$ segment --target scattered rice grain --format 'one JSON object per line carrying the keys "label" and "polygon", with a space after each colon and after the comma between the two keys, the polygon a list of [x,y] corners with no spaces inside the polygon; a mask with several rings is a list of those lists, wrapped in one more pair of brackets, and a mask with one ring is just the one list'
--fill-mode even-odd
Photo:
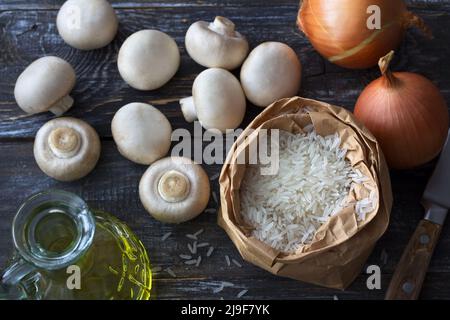
{"label": "scattered rice grain", "polygon": [[239,292],[237,296],[237,298],[240,298],[244,296],[248,291],[249,290],[243,290]]}
{"label": "scattered rice grain", "polygon": [[173,233],[169,232],[165,234],[161,237],[161,241],[163,241],[163,242],[169,238],[172,234]]}
{"label": "scattered rice grain", "polygon": [[216,294],[222,291],[223,291],[224,287],[223,282],[219,287],[213,290],[213,293]]}
{"label": "scattered rice grain", "polygon": [[186,237],[193,240],[197,240],[197,236],[192,234],[186,234]]}
{"label": "scattered rice grain", "polygon": [[209,246],[209,243],[207,242],[201,242],[203,243],[199,243],[197,246],[197,248],[200,248]]}
{"label": "scattered rice grain", "polygon": [[192,260],[188,260],[184,262],[186,265],[195,265],[197,263],[197,259],[190,259]]}
{"label": "scattered rice grain", "polygon": [[233,259],[232,258],[233,265],[234,263],[237,267],[241,268],[242,267],[242,263],[241,265],[237,260]]}
{"label": "scattered rice grain", "polygon": [[200,256],[198,256],[195,266],[196,264],[196,267],[199,267],[201,263],[202,259],[202,257]]}
{"label": "scattered rice grain", "polygon": [[164,270],[168,273],[168,274],[174,278],[176,278],[176,275],[174,271],[169,267]]}
{"label": "scattered rice grain", "polygon": [[206,256],[209,257],[211,256],[214,250],[214,247],[211,246],[208,250]]}
{"label": "scattered rice grain", "polygon": [[230,259],[228,255],[225,255],[225,259],[227,264],[227,266],[231,266],[231,264]]}
{"label": "scattered rice grain", "polygon": [[222,283],[224,287],[232,287],[235,285],[233,283],[227,282],[223,281],[225,282],[222,282]]}
{"label": "scattered rice grain", "polygon": [[199,230],[193,234],[193,235],[197,237],[204,232],[204,229],[203,228]]}

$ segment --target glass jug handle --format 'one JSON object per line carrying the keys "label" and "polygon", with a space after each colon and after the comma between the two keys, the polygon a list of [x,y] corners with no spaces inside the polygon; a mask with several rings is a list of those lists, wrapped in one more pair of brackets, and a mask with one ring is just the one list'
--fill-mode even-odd
{"label": "glass jug handle", "polygon": [[0,275],[0,300],[4,299],[13,300],[20,300],[28,298],[25,291],[21,284],[22,279],[36,270],[36,267],[31,264],[27,262],[22,258],[19,257],[14,259],[10,266],[7,267]]}

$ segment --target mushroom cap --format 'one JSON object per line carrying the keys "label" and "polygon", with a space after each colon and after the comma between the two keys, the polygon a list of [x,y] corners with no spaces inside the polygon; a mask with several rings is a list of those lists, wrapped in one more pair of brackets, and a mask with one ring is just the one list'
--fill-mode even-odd
{"label": "mushroom cap", "polygon": [[171,37],[164,33],[156,30],[142,30],[133,34],[125,40],[119,52],[118,59],[118,65],[119,71],[123,79],[132,87],[139,90],[153,90],[161,87],[169,81],[174,76],[178,69],[180,64],[180,55],[178,47],[176,43]]}
{"label": "mushroom cap", "polygon": [[239,32],[235,31],[235,26],[233,22],[226,18],[222,17],[216,17],[214,22],[210,23],[203,21],[197,21],[190,26],[185,37],[185,43],[186,49],[191,58],[199,64],[209,68],[220,68],[232,70],[240,66],[248,54],[249,50],[249,46],[247,40]]}
{"label": "mushroom cap", "polygon": [[57,28],[59,33],[67,44],[77,49],[84,50],[92,50],[104,47],[112,41],[117,33],[118,27],[118,19],[114,10],[108,1],[104,0],[67,0],[60,9],[57,16]]}
{"label": "mushroom cap", "polygon": [[142,103],[130,103],[119,109],[113,118],[111,127],[114,140],[118,147],[119,152],[126,158],[136,163],[148,165],[165,156],[169,151],[171,144],[171,140],[172,128],[166,116],[157,109],[150,105]]}
{"label": "mushroom cap", "polygon": [[96,165],[100,157],[101,145],[99,137],[95,130],[87,123],[79,119],[68,117],[62,117],[51,120],[42,126],[37,132],[34,144],[34,157],[40,169],[47,175],[59,181],[73,181],[82,178],[91,172]]}
{"label": "mushroom cap", "polygon": [[210,194],[210,185],[208,177],[202,167],[191,160],[183,157],[169,157],[157,161],[150,166],[144,174],[140,181],[139,188],[139,193],[141,201],[145,209],[157,220],[168,223],[181,223],[193,219],[203,212],[209,202]]}
{"label": "mushroom cap", "polygon": [[244,118],[246,110],[246,101],[244,93],[240,84],[237,78],[227,70],[216,68],[212,68],[204,71],[197,76],[194,82],[192,91],[195,107],[199,121],[205,129],[216,129],[224,132],[228,129],[235,129],[241,124]]}
{"label": "mushroom cap", "polygon": [[280,99],[295,96],[298,92],[301,82],[301,64],[294,50],[284,43],[276,42],[265,42],[253,49],[244,63],[240,72],[241,83],[247,98],[251,102],[256,106],[265,107]]}
{"label": "mushroom cap", "polygon": [[48,56],[39,59],[30,64],[19,76],[16,83],[14,93],[17,103],[21,109],[30,114],[40,113],[48,111],[56,104],[69,95],[75,85],[76,79],[75,71],[69,63],[60,58],[52,56]]}

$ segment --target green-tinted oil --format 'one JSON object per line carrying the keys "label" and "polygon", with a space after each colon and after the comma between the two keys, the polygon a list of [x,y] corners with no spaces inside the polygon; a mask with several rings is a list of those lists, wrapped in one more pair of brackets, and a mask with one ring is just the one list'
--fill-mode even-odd
{"label": "green-tinted oil", "polygon": [[50,210],[37,224],[34,229],[34,240],[40,249],[50,255],[59,255],[70,249],[76,240],[78,232],[75,224],[69,216],[62,211],[58,210]]}
{"label": "green-tinted oil", "polygon": [[[127,226],[107,213],[95,211],[96,229],[92,245],[89,249],[76,263],[81,273],[79,289],[69,289],[73,274],[67,273],[67,269],[61,270],[40,270],[41,278],[35,285],[37,291],[33,294],[42,299],[105,299],[109,300],[124,299],[146,300],[150,298],[152,277],[148,255],[142,243]],[[64,216],[64,214],[55,213],[55,215],[50,215],[40,222],[36,229],[35,239],[44,250],[58,254],[68,251],[76,240],[77,230],[71,219]]]}

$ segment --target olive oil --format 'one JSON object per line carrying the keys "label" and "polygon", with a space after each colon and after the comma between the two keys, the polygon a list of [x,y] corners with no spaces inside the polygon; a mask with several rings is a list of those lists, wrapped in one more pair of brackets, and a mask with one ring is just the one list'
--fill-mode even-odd
{"label": "olive oil", "polygon": [[[44,276],[45,299],[59,299],[60,292],[67,291],[63,299],[149,299],[151,287],[151,273],[149,261],[144,247],[128,227],[107,213],[94,211],[96,230],[91,247],[87,251],[74,265],[78,266],[81,273],[81,289],[67,290],[68,275],[66,270],[52,271],[40,270]],[[64,252],[63,246],[67,245],[70,238],[62,233],[58,234],[60,238],[55,241],[56,237],[51,232],[41,238],[43,244],[51,243],[50,250],[60,252]],[[67,225],[64,229],[69,230],[71,226]]]}
{"label": "olive oil", "polygon": [[13,235],[18,254],[15,262],[4,273],[2,279],[3,286],[13,287],[20,286],[26,299],[131,299],[141,300],[150,298],[152,279],[150,264],[146,250],[141,242],[126,225],[111,215],[101,211],[91,211],[79,197],[62,191],[51,191],[39,199],[31,198],[32,205],[21,208],[14,222]]}
{"label": "olive oil", "polygon": [[27,226],[29,233],[34,233],[34,235],[30,234],[29,238],[35,237],[34,238],[38,248],[50,255],[58,256],[71,247],[76,238],[77,232],[76,225],[70,217],[66,214],[64,210],[58,209],[47,209],[39,212],[41,219],[38,218],[38,223]]}

